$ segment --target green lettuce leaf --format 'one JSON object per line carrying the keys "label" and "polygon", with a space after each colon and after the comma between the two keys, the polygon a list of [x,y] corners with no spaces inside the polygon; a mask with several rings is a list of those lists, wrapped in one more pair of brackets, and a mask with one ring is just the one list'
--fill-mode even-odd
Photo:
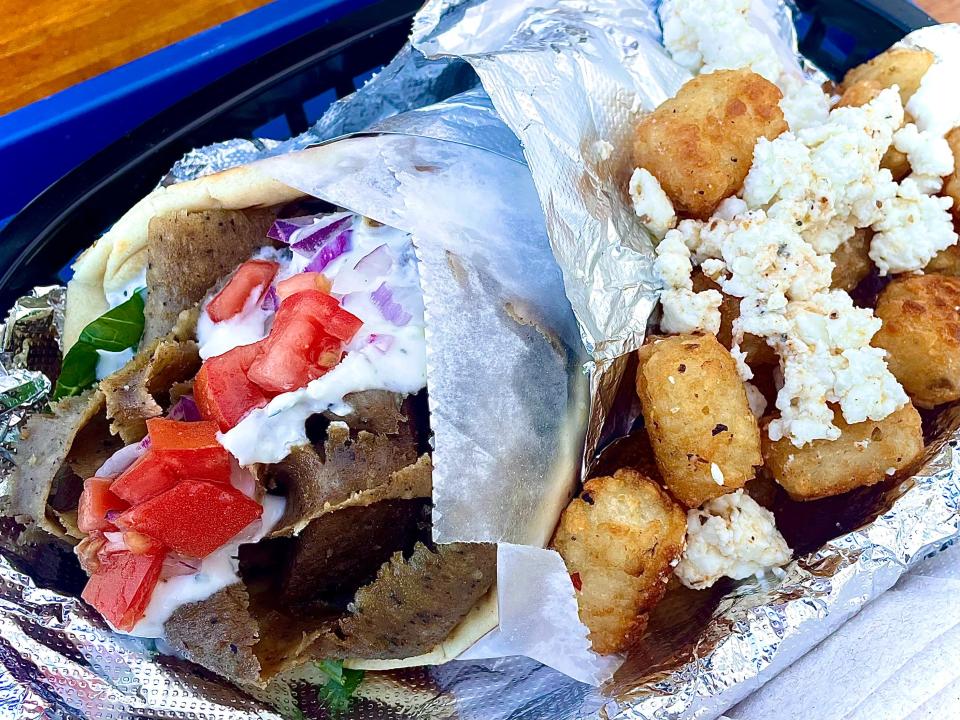
{"label": "green lettuce leaf", "polygon": [[69,350],[63,360],[60,374],[53,395],[54,400],[73,395],[79,395],[96,382],[97,350],[117,352],[136,347],[142,336],[144,328],[144,312],[146,289],[141,287],[128,300],[105,313],[87,325],[82,331],[78,340]]}
{"label": "green lettuce leaf", "polygon": [[348,710],[354,693],[364,677],[364,671],[347,669],[343,667],[343,662],[336,660],[324,660],[316,663],[317,667],[327,676],[328,680],[326,684],[318,688],[318,697],[329,709],[331,716],[336,717]]}

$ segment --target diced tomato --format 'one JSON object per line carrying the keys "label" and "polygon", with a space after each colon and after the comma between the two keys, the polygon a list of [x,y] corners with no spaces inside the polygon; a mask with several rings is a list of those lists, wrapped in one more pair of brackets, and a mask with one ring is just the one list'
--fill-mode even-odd
{"label": "diced tomato", "polygon": [[107,530],[116,528],[113,521],[108,518],[108,513],[113,512],[117,514],[128,508],[129,504],[112,492],[110,488],[114,479],[93,477],[84,480],[84,488],[79,499],[77,527],[82,533],[90,533],[100,530]]}
{"label": "diced tomato", "polygon": [[207,305],[206,311],[213,322],[220,322],[228,319],[240,313],[256,288],[260,288],[258,299],[262,298],[278,270],[280,266],[276,262],[264,260],[251,260],[242,264],[225,286]]}
{"label": "diced tomato", "polygon": [[338,362],[342,354],[342,345],[340,341],[324,333],[308,318],[295,318],[285,324],[282,332],[271,336],[265,341],[263,351],[251,365],[248,378],[269,393],[275,394],[294,390],[323,375]]}
{"label": "diced tomato", "polygon": [[280,299],[283,300],[297,293],[308,290],[318,290],[324,293],[329,293],[331,286],[331,282],[322,273],[316,272],[303,272],[292,276],[284,280],[279,282],[276,286],[277,293]]}
{"label": "diced tomato", "polygon": [[177,552],[190,557],[203,558],[227,542],[253,521],[261,517],[263,510],[262,506],[232,487],[187,479],[161,495],[128,510],[117,519],[118,526],[126,530],[135,530],[151,537]]}
{"label": "diced tomato", "polygon": [[248,379],[247,374],[251,364],[259,352],[259,343],[235,348],[223,354],[206,360],[196,378],[194,385],[194,397],[201,415],[206,419],[216,422],[220,430],[225,432],[233,427],[251,410],[265,406],[268,400],[262,389]]}
{"label": "diced tomato", "polygon": [[172,473],[181,479],[201,479],[216,482],[228,483],[231,475],[231,465],[229,453],[216,440],[218,424],[212,421],[184,422],[162,418],[147,419],[147,427],[151,442],[151,450],[159,455]]}
{"label": "diced tomato", "polygon": [[249,379],[269,393],[279,393],[294,390],[321,376],[338,363],[342,355],[342,343],[350,340],[362,324],[361,320],[340,307],[336,299],[317,290],[305,290],[290,296],[281,303],[268,338],[262,341],[262,351],[251,365],[248,374]]}
{"label": "diced tomato", "polygon": [[136,505],[167,490],[178,482],[180,478],[163,462],[162,458],[152,447],[114,480],[110,488],[113,494],[132,505]]}
{"label": "diced tomato", "polygon": [[103,554],[96,570],[87,583],[81,597],[95,608],[117,628],[126,631],[130,631],[143,616],[161,572],[163,561],[163,553],[137,554],[126,551]]}
{"label": "diced tomato", "polygon": [[337,300],[331,296],[318,290],[305,290],[292,295],[282,302],[277,312],[271,332],[271,337],[276,332],[283,333],[285,324],[295,319],[308,319],[317,324],[324,333],[340,340],[345,343],[350,341],[362,325],[362,320],[342,308]]}

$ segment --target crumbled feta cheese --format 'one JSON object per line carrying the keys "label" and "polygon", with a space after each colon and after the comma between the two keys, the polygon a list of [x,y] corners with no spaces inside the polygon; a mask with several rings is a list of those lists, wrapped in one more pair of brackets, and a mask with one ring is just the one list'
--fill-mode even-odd
{"label": "crumbled feta cheese", "polygon": [[838,438],[841,432],[833,423],[833,412],[828,403],[838,404],[847,423],[883,419],[907,403],[907,396],[886,365],[884,351],[868,344],[882,324],[869,309],[855,307],[847,293],[837,290],[820,292],[808,301],[791,302],[781,316],[773,313],[741,318],[743,330],[766,337],[780,355],[783,381],[776,403],[781,415],[769,424],[769,436],[775,441],[787,435],[798,448],[813,440]]}
{"label": "crumbled feta cheese", "polygon": [[664,0],[658,9],[663,29],[664,45],[676,62],[693,72],[707,73],[720,69],[735,69],[747,67],[775,83],[782,72],[782,65],[769,37],[750,22],[748,16],[752,0],[712,0],[708,4],[698,0]]}
{"label": "crumbled feta cheese", "polygon": [[662,316],[660,324],[661,330],[666,333],[688,333],[703,331],[715,334],[719,332],[720,322],[719,306],[722,300],[721,294],[713,289],[697,293],[689,290],[679,289],[680,290],[666,289],[661,294]]}
{"label": "crumbled feta cheese", "polygon": [[657,256],[654,266],[663,279],[666,286],[660,297],[663,315],[660,323],[662,331],[670,333],[686,333],[702,330],[716,334],[720,327],[720,314],[719,309],[723,296],[716,290],[694,292],[691,278],[692,266],[689,250],[678,231],[669,231],[657,247]]}
{"label": "crumbled feta cheese", "polygon": [[952,205],[952,198],[926,195],[912,178],[906,178],[898,187],[896,196],[885,202],[882,215],[872,226],[875,232],[868,254],[882,275],[920,270],[939,252],[957,243],[958,236],[954,229],[950,209]]}
{"label": "crumbled feta cheese", "polygon": [[954,168],[954,156],[949,144],[943,135],[937,135],[929,131],[920,131],[915,124],[909,123],[895,133],[893,143],[897,150],[907,155],[912,172],[908,179],[913,181],[922,193],[932,195],[940,192],[943,186],[943,178],[952,173]]}
{"label": "crumbled feta cheese", "polygon": [[719,466],[715,463],[711,463],[710,471],[712,479],[720,486],[724,486],[724,475],[722,471]]}
{"label": "crumbled feta cheese", "polygon": [[685,586],[695,589],[706,589],[722,577],[741,579],[760,574],[767,569],[784,565],[791,560],[790,548],[776,527],[773,515],[741,490],[708,501],[701,508],[688,511],[686,548],[674,572]]}
{"label": "crumbled feta cheese", "polygon": [[784,73],[779,80],[779,85],[783,93],[783,98],[780,103],[781,110],[791,131],[796,132],[806,128],[822,124],[827,121],[830,110],[830,99],[823,91],[822,87],[817,83],[789,73]]}
{"label": "crumbled feta cheese", "polygon": [[887,476],[891,476],[895,474],[896,472],[896,468],[894,467],[890,467],[886,469],[885,473]]}
{"label": "crumbled feta cheese", "polygon": [[956,27],[951,25],[944,25],[924,29],[908,36],[900,43],[905,46],[925,49],[933,53],[935,62],[924,75],[918,88],[907,103],[907,110],[919,128],[941,136],[960,125],[960,95],[956,91],[956,80],[960,71],[960,46],[957,42]]}
{"label": "crumbled feta cheese", "polygon": [[839,108],[831,112],[827,121],[819,126],[809,127],[797,134],[786,133],[773,140],[759,139],[754,151],[754,161],[744,183],[743,199],[751,209],[765,209],[768,215],[793,224],[819,254],[831,254],[844,242],[852,237],[857,227],[866,227],[879,219],[883,202],[896,194],[896,186],[889,172],[878,167],[903,119],[903,111],[899,96],[895,90],[887,89],[865,106]]}
{"label": "crumbled feta cheese", "polygon": [[662,240],[668,231],[677,225],[677,217],[672,203],[656,178],[650,172],[643,168],[637,168],[632,175],[629,184],[629,191],[632,201],[634,211],[641,221],[658,240]]}

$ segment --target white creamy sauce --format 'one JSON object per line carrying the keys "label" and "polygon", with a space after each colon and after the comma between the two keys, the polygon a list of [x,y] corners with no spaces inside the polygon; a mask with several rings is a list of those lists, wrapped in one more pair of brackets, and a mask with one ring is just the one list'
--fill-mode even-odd
{"label": "white creamy sauce", "polygon": [[95,372],[97,381],[104,379],[120,369],[134,357],[134,348],[128,348],[124,350],[115,352],[97,349],[98,358]]}
{"label": "white creamy sauce", "polygon": [[264,511],[262,517],[243,530],[232,540],[203,559],[197,573],[173,577],[159,582],[155,588],[143,618],[126,634],[139,637],[150,638],[163,637],[163,626],[177,608],[183,605],[204,600],[221,590],[239,581],[238,549],[241,544],[258,542],[276,526],[284,512],[285,498],[267,495],[262,500]]}
{"label": "white creamy sauce", "polygon": [[138,289],[147,287],[146,276],[146,266],[145,264],[139,275],[125,285],[118,289],[112,290],[104,290],[106,300],[111,309],[118,306],[130,298]]}
{"label": "white creamy sauce", "polygon": [[[326,374],[300,389],[277,396],[265,407],[252,411],[235,427],[219,436],[222,444],[243,464],[280,462],[295,445],[307,442],[305,423],[311,415],[332,409],[339,414],[348,414],[351,408],[342,401],[345,395],[366,390],[384,390],[405,394],[416,393],[426,385],[426,349],[424,331],[423,304],[416,259],[409,235],[385,226],[372,226],[359,218],[354,222],[350,249],[329,263],[323,272],[333,282],[332,293],[341,298],[341,305],[364,323],[348,346],[343,360]],[[411,317],[406,324],[398,326],[386,319],[370,295],[384,283],[391,289],[394,299]],[[288,253],[281,265],[278,281],[300,272],[309,260]],[[384,262],[381,245],[389,251],[389,263]],[[364,272],[354,269],[365,257]],[[370,254],[380,252],[379,261]]]}
{"label": "white creamy sauce", "polygon": [[261,308],[261,287],[252,290],[242,312],[226,320],[216,323],[212,321],[205,310],[198,315],[197,332],[200,357],[205,360],[224,353],[236,347],[254,343],[267,336],[267,323],[274,314]]}

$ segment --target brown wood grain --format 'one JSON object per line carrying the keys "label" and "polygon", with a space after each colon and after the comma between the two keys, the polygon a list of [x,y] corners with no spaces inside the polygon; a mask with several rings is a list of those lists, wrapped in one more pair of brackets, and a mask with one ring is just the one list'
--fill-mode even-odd
{"label": "brown wood grain", "polygon": [[265,4],[269,0],[0,0],[0,79],[0,115],[130,61]]}
{"label": "brown wood grain", "polygon": [[940,22],[960,22],[960,0],[919,0],[918,5],[922,7],[925,11]]}
{"label": "brown wood grain", "polygon": [[[270,0],[0,0],[0,12],[3,18],[0,36],[0,115],[135,59],[267,3]],[[919,0],[920,6],[941,22],[960,21],[960,0]]]}

